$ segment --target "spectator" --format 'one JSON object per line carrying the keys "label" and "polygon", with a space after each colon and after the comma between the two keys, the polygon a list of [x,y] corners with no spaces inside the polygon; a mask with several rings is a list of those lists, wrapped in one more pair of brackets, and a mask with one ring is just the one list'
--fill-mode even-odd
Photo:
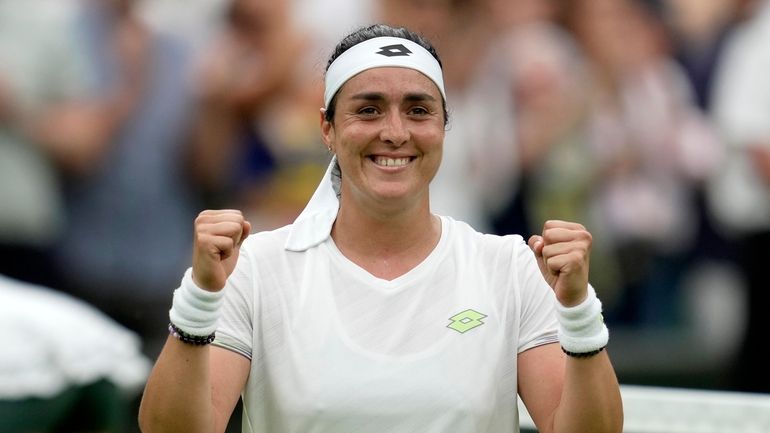
{"label": "spectator", "polygon": [[204,52],[197,80],[197,120],[193,126],[193,154],[196,180],[206,193],[208,206],[242,208],[260,228],[273,228],[290,222],[299,212],[312,191],[315,179],[322,171],[326,152],[315,134],[318,118],[306,115],[316,112],[321,103],[319,80],[311,79],[299,71],[314,71],[307,62],[313,58],[309,53],[312,46],[299,28],[295,25],[291,0],[233,0],[228,7],[223,28]]}
{"label": "spectator", "polygon": [[712,85],[715,69],[723,52],[724,42],[735,27],[744,17],[752,0],[719,0],[706,2],[694,0],[663,0],[662,14],[672,37],[672,47],[675,57],[679,61],[692,84],[698,106],[706,112],[711,108]]}
{"label": "spectator", "polygon": [[565,9],[566,24],[579,42],[589,61],[590,82],[588,86],[591,98],[586,116],[587,146],[596,163],[592,203],[596,226],[600,228],[619,263],[622,292],[618,293],[614,306],[609,296],[607,319],[611,322],[623,322],[645,326],[671,326],[679,323],[681,302],[678,285],[687,268],[686,261],[697,232],[694,191],[717,163],[720,155],[719,143],[710,125],[695,104],[686,79],[668,54],[668,44],[658,17],[640,2],[633,0],[581,0],[568,3]]}
{"label": "spectator", "polygon": [[[594,187],[594,161],[590,153],[585,151],[584,121],[588,95],[585,84],[588,77],[586,63],[571,34],[562,29],[551,20],[551,14],[535,14],[530,11],[529,16],[515,19],[514,24],[501,34],[498,46],[510,54],[510,81],[515,109],[513,114],[520,173],[518,192],[494,218],[496,232],[507,233],[527,230],[541,225],[550,218],[591,222],[589,198]],[[616,287],[617,277],[614,266],[606,266],[609,252],[600,225],[595,229],[595,242],[592,249],[592,262],[596,264],[591,280],[598,288]],[[521,3],[539,3],[536,0],[511,3],[511,9]]]}
{"label": "spectator", "polygon": [[93,78],[90,83],[93,100],[121,101],[111,105],[116,122],[113,133],[105,142],[104,149],[88,170],[68,177],[67,206],[69,224],[57,251],[57,263],[70,292],[94,304],[145,338],[148,354],[160,349],[160,328],[164,327],[168,288],[176,284],[176,275],[188,260],[191,249],[188,220],[199,208],[189,180],[187,134],[190,119],[190,73],[191,57],[187,48],[170,36],[151,31],[135,13],[133,0],[93,0],[79,18],[79,34],[87,51]]}
{"label": "spectator", "polygon": [[56,285],[50,251],[61,234],[65,221],[59,176],[63,170],[80,170],[100,147],[101,126],[90,122],[98,116],[98,107],[85,102],[85,60],[83,52],[75,37],[74,17],[78,6],[74,0],[10,0],[0,2],[0,204],[0,272],[23,280]]}
{"label": "spectator", "polygon": [[763,347],[765,340],[766,319],[763,308],[768,302],[766,271],[766,260],[770,253],[770,90],[766,72],[770,65],[770,53],[765,47],[770,34],[770,1],[760,1],[755,17],[739,26],[729,38],[719,65],[714,92],[714,117],[721,133],[730,146],[728,158],[710,187],[710,202],[715,216],[725,234],[738,245],[738,262],[745,276],[748,290],[748,326],[736,371],[736,386],[745,391],[770,392],[770,379],[765,368]]}

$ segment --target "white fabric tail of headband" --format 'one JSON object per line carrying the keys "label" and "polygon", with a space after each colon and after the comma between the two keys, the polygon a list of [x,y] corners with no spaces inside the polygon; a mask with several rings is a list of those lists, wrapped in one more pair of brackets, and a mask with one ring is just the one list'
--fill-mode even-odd
{"label": "white fabric tail of headband", "polygon": [[321,243],[327,239],[330,234],[332,226],[336,218],[339,205],[338,197],[341,179],[341,174],[335,155],[331,160],[319,185],[303,211],[294,222],[285,244],[285,249],[292,251],[303,251]]}

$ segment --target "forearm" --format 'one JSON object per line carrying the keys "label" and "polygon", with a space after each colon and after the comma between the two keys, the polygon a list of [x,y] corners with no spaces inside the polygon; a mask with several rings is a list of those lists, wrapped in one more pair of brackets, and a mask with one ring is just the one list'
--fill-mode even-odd
{"label": "forearm", "polygon": [[71,102],[57,106],[35,116],[21,119],[20,126],[22,133],[34,141],[66,172],[86,175],[100,165],[109,147],[111,139],[120,125],[119,119],[115,118],[106,105],[98,101],[88,101],[84,100]]}
{"label": "forearm", "polygon": [[193,433],[202,432],[210,433],[215,431],[215,417],[212,399],[212,390],[209,364],[210,362],[210,346],[197,346],[184,343],[173,337],[169,337],[155,365],[146,385],[139,412],[139,426],[144,433],[179,432]]}
{"label": "forearm", "polygon": [[220,106],[214,104],[200,107],[192,130],[189,165],[190,170],[197,185],[205,191],[220,192],[227,187],[229,177],[228,172],[232,167],[238,139],[238,121],[234,113]]}
{"label": "forearm", "polygon": [[622,404],[618,381],[606,350],[597,355],[587,358],[575,358],[567,356],[564,383],[561,399],[553,418],[553,433],[599,433],[622,432],[623,416]]}

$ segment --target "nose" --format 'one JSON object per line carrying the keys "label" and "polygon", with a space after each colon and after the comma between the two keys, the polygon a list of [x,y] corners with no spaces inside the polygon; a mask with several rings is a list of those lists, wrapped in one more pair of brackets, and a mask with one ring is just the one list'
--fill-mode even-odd
{"label": "nose", "polygon": [[410,137],[410,133],[405,120],[402,115],[398,110],[392,110],[384,117],[380,134],[380,139],[384,142],[392,145],[396,147],[400,147],[408,141]]}

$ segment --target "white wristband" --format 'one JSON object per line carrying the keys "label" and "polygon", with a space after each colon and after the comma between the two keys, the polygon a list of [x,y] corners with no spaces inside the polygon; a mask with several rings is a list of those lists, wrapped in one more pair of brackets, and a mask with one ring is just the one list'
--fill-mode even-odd
{"label": "white wristband", "polygon": [[589,284],[587,297],[581,304],[571,307],[565,307],[558,303],[556,307],[559,324],[559,340],[562,347],[565,351],[577,354],[592,352],[602,349],[607,345],[609,336],[608,331],[603,319],[601,302],[596,296],[594,288]]}
{"label": "white wristband", "polygon": [[171,323],[186,334],[203,337],[213,334],[216,329],[224,294],[224,291],[212,292],[198,287],[192,279],[192,268],[188,268],[183,277],[179,288],[174,291],[172,306],[169,312],[169,316]]}

